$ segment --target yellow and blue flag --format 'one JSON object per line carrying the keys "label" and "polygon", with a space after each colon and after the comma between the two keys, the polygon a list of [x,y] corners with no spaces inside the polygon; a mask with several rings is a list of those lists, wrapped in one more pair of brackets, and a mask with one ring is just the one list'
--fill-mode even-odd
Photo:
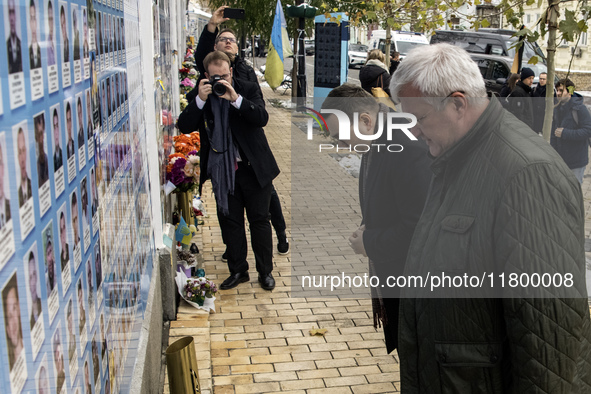
{"label": "yellow and blue flag", "polygon": [[292,56],[293,52],[291,48],[286,27],[287,27],[282,6],[280,0],[277,0],[276,8],[271,37],[271,41],[265,69],[265,79],[272,89],[274,89],[280,85],[284,78],[284,63],[287,57]]}

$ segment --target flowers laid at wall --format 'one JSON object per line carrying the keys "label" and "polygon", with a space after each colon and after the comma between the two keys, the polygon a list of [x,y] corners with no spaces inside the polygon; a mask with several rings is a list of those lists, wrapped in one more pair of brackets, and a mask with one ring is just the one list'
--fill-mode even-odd
{"label": "flowers laid at wall", "polygon": [[199,153],[200,143],[199,132],[194,132],[189,134],[185,134],[173,137],[174,141],[175,153],[168,156],[168,164],[166,168],[166,179],[176,186],[174,192],[185,192],[196,189],[199,183],[200,171],[199,165],[200,161]]}

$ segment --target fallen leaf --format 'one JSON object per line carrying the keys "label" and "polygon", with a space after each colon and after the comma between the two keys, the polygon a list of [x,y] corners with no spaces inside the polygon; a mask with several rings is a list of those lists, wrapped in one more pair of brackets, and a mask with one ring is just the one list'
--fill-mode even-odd
{"label": "fallen leaf", "polygon": [[310,336],[318,335],[319,336],[324,336],[328,330],[326,329],[312,329],[308,332],[310,332]]}

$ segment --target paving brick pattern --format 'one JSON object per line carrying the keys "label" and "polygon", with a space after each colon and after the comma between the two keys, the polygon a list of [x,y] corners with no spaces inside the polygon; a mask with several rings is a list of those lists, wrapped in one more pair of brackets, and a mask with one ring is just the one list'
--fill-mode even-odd
{"label": "paving brick pattern", "polygon": [[[350,256],[346,240],[356,225],[350,215],[339,223],[334,214],[347,209],[358,217],[357,180],[348,174],[328,155],[297,153],[298,166],[292,166],[292,151],[310,143],[303,133],[291,133],[291,114],[289,110],[276,108],[267,103],[270,121],[264,130],[282,172],[273,183],[280,197],[292,242],[291,254],[284,256],[274,255],[276,287],[272,292],[265,291],[258,285],[253,255],[249,249],[251,281],[229,291],[220,291],[216,304],[217,313],[209,315],[184,304],[180,307],[177,321],[171,323],[169,344],[184,336],[194,336],[202,393],[224,394],[229,393],[378,393],[399,392],[400,384],[399,366],[396,354],[387,355],[381,329],[373,329],[370,299],[331,296],[321,291],[306,297],[294,296],[290,287],[293,278],[292,264],[302,265],[314,256],[317,270],[305,267],[311,274],[332,273],[331,264],[348,258],[351,270],[366,269],[365,260]],[[209,214],[196,239],[205,258],[205,270],[209,278],[221,283],[230,272],[220,258],[225,249],[215,214],[215,202],[209,183],[204,189],[204,200]],[[591,171],[584,179],[583,189],[586,214],[585,229],[587,238],[591,238]],[[313,236],[306,234],[307,249],[313,252],[303,255],[298,232],[301,226],[292,226],[292,218],[313,228]],[[264,98],[284,100],[289,98],[263,87]],[[306,204],[292,204],[291,198],[303,198],[320,211],[306,211]],[[328,328],[326,336],[309,336],[309,329]],[[318,179],[309,179],[305,189],[300,179],[312,173]],[[331,205],[324,201],[327,189],[331,194]],[[298,188],[292,191],[292,175]],[[167,379],[163,392],[169,392]],[[591,253],[591,241],[586,250]],[[343,229],[335,234],[335,228]]]}
{"label": "paving brick pattern", "polygon": [[[169,344],[188,334],[195,339],[202,393],[262,393],[273,392],[296,393],[382,393],[399,391],[398,358],[386,354],[382,331],[373,329],[370,300],[332,297],[318,293],[313,297],[291,297],[292,255],[280,256],[275,252],[273,273],[276,280],[276,289],[271,292],[263,290],[258,283],[254,260],[249,244],[250,281],[228,291],[220,291],[216,304],[216,313],[208,315],[185,305],[180,308],[177,321],[171,323]],[[282,172],[273,183],[281,200],[288,227],[288,234],[296,239],[292,241],[292,251],[298,235],[292,233],[292,162],[292,144],[307,144],[304,133],[300,133],[295,139],[291,137],[291,113],[288,109],[275,108],[267,103],[270,120],[265,129],[268,140]],[[322,182],[309,179],[310,190],[304,190],[312,205],[326,205],[320,200],[325,192],[317,186],[328,181],[341,186],[342,195],[338,197],[348,209],[358,210],[357,193],[357,180],[345,172],[330,156],[326,155],[323,164],[316,154],[304,169],[316,174]],[[230,272],[221,257],[225,249],[215,214],[215,201],[208,183],[203,196],[209,215],[196,238],[205,257],[205,270],[208,277],[220,284]],[[355,223],[348,223],[348,227],[333,239],[327,234],[318,233],[317,242],[309,247],[324,248],[328,242],[334,247],[336,240],[347,247],[346,239],[355,227]],[[289,98],[263,87],[264,98],[284,100]],[[328,328],[326,336],[310,336],[309,331],[314,328]],[[316,255],[316,250],[309,256],[297,256],[300,260]],[[343,205],[333,207],[334,212],[343,209]],[[327,252],[327,261],[336,257]],[[351,264],[358,264],[362,261],[356,258]],[[169,393],[167,380],[164,392]]]}

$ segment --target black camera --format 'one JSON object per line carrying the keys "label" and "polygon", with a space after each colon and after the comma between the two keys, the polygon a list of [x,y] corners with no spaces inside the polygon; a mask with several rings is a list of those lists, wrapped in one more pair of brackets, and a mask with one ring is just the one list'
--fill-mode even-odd
{"label": "black camera", "polygon": [[223,79],[220,75],[213,75],[209,80],[209,84],[211,84],[213,93],[217,95],[218,96],[223,96],[226,92],[226,86],[219,82]]}

